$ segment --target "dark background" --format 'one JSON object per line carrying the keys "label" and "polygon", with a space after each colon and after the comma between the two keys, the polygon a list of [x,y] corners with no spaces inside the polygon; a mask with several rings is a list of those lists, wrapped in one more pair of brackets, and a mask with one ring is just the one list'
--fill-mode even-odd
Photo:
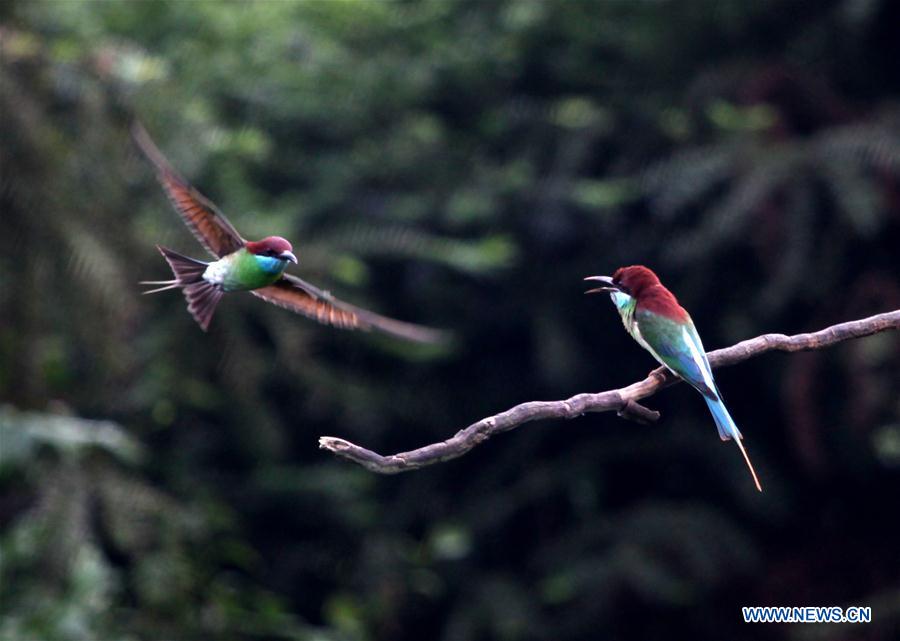
{"label": "dark background", "polygon": [[[584,297],[582,278],[638,262],[652,266],[691,312],[709,350],[766,332],[802,332],[900,307],[900,4],[889,0],[798,2],[31,2],[0,4],[0,639],[21,640],[301,639],[323,641],[609,639],[895,639],[900,627],[900,341],[890,332],[818,352],[764,355],[716,374],[766,490],[758,495],[734,444],[721,444],[703,402],[683,385],[648,399],[664,421],[645,427],[605,414],[524,426],[482,445],[460,460],[393,477],[380,477],[317,449],[318,435],[340,436],[385,453],[418,447],[521,402],[620,387],[642,378],[655,364],[627,335],[608,300]],[[205,255],[171,209],[127,133],[137,115],[176,166],[223,209],[247,238],[280,234],[294,241],[301,275],[348,300],[396,317],[449,328],[456,341],[446,350],[325,328],[245,295],[226,296],[207,335],[198,329],[174,291],[142,298],[137,280],[169,277],[155,243],[201,258]],[[869,605],[870,625],[747,625],[741,619],[742,605]]]}

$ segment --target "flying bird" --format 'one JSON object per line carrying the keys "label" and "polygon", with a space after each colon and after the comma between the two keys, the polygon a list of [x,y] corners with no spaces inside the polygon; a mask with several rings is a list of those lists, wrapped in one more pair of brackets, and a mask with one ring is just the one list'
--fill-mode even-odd
{"label": "flying bird", "polygon": [[742,436],[722,400],[704,349],[691,317],[668,289],[663,286],[655,273],[645,266],[637,265],[618,268],[612,276],[591,276],[584,279],[598,282],[602,285],[585,293],[609,292],[628,333],[661,364],[699,391],[708,405],[716,424],[720,438],[724,441],[734,439],[749,469],[757,489],[762,491],[757,475],[742,442]]}
{"label": "flying bird", "polygon": [[445,332],[388,318],[338,300],[328,293],[285,271],[288,263],[298,263],[290,242],[280,236],[270,236],[258,241],[246,241],[215,205],[202,195],[175,171],[140,124],[135,122],[132,132],[134,139],[144,154],[156,168],[159,180],[172,205],[197,239],[217,259],[209,262],[193,259],[161,246],[156,246],[173,271],[175,279],[160,281],[144,281],[140,284],[158,286],[145,292],[150,293],[179,288],[183,290],[190,313],[204,331],[208,329],[217,305],[224,294],[231,292],[246,291],[266,301],[311,318],[323,324],[341,328],[367,330],[373,329],[407,340],[426,343],[441,342]]}

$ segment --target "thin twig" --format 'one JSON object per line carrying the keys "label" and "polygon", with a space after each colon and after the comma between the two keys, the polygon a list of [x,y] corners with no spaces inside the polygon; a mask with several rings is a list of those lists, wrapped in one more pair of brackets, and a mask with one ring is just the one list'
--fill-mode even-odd
{"label": "thin twig", "polygon": [[[597,393],[583,393],[562,401],[534,401],[521,404],[501,413],[483,419],[458,432],[447,440],[427,445],[411,451],[384,456],[340,438],[324,436],[319,438],[319,446],[375,472],[389,474],[412,470],[459,457],[496,434],[510,430],[530,421],[557,418],[574,418],[589,412],[616,411],[620,417],[641,422],[652,422],[659,419],[660,414],[637,402],[654,394],[659,390],[680,380],[662,367],[654,370],[644,379],[623,388]],[[866,318],[834,325],[816,332],[789,336],[782,334],[765,334],[707,354],[712,368],[733,365],[763,353],[773,351],[791,352],[820,349],[845,341],[900,327],[900,309]]]}

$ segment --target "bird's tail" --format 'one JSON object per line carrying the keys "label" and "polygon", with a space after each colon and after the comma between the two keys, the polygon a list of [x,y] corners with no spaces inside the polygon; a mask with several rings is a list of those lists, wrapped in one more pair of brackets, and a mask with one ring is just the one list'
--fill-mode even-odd
{"label": "bird's tail", "polygon": [[203,330],[206,331],[219,301],[224,293],[220,286],[204,280],[203,275],[208,267],[208,263],[184,256],[165,247],[156,246],[166,260],[175,275],[175,279],[163,281],[142,281],[141,284],[160,286],[143,293],[148,294],[178,288],[182,289],[188,304],[188,310]]}
{"label": "bird's tail", "polygon": [[705,395],[703,396],[711,412],[716,424],[720,437],[724,442],[733,438],[738,446],[749,469],[757,489],[761,492],[762,490],[759,480],[747,453],[742,443],[743,437],[729,413],[723,401],[718,398],[711,398]]}

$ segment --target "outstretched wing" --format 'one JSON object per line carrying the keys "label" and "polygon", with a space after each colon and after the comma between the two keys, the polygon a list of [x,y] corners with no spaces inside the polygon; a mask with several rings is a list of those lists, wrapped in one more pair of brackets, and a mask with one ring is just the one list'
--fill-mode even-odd
{"label": "outstretched wing", "polygon": [[251,290],[252,294],[266,301],[313,319],[323,324],[339,328],[368,330],[373,329],[407,340],[425,343],[437,343],[445,339],[445,335],[442,331],[391,319],[337,300],[327,292],[321,290],[294,276],[286,274],[274,284],[259,289]]}
{"label": "outstretched wing", "polygon": [[246,242],[214,204],[202,195],[174,170],[156,146],[142,125],[135,120],[132,129],[133,137],[142,151],[157,169],[159,180],[171,203],[200,243],[215,256],[222,257],[240,249]]}
{"label": "outstretched wing", "polygon": [[708,398],[719,399],[711,369],[699,336],[690,317],[684,322],[678,322],[638,307],[635,313],[635,322],[642,338],[651,352],[658,361],[694,387]]}

